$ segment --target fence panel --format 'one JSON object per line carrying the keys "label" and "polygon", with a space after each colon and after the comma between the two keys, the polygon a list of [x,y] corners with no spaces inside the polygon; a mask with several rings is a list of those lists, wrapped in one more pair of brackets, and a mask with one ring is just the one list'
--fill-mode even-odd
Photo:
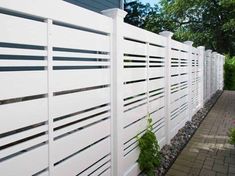
{"label": "fence panel", "polygon": [[170,85],[169,83],[170,89],[170,95],[169,100],[170,102],[168,111],[170,111],[170,123],[169,127],[170,139],[172,138],[185,123],[188,119],[188,113],[189,85],[188,83],[189,79],[189,66],[190,60],[188,52],[189,52],[189,47],[185,44],[172,40],[171,43],[171,48],[170,61],[171,59],[170,68]]}
{"label": "fence panel", "polygon": [[[147,124],[147,114],[153,118],[153,130],[161,147],[170,142],[170,140],[178,131],[202,106],[202,95],[205,103],[219,89],[223,90],[223,72],[224,56],[214,52],[201,50],[193,47],[191,42],[181,43],[171,39],[171,35],[158,35],[122,22],[125,12],[115,9],[104,11],[105,16],[62,1],[49,1],[43,0],[34,2],[7,0],[1,0],[0,5],[0,18],[2,26],[0,30],[0,111],[1,120],[0,127],[0,175],[33,175],[37,176],[82,175],[138,175],[140,171],[137,162],[139,151],[136,136],[144,134]],[[63,11],[68,13],[61,15]]]}
{"label": "fence panel", "polygon": [[[5,11],[0,16],[4,26],[1,30],[0,44],[1,50],[0,61],[1,65],[0,69],[1,91],[0,99],[1,103],[0,108],[3,121],[0,126],[1,143],[0,168],[1,175],[35,175],[39,174],[62,175],[72,175],[107,174],[111,173],[111,85],[110,50],[111,43],[110,35],[112,22],[109,18],[69,4],[64,2],[55,2],[45,7],[41,6],[47,1],[31,4],[32,10],[23,5],[26,1],[21,4],[2,1],[0,5]],[[67,9],[70,13],[62,18],[57,12],[60,9]],[[97,23],[105,23],[103,27],[99,25],[91,25],[94,17]],[[36,4],[41,11],[34,9]],[[56,12],[52,10],[53,6],[57,8]],[[24,15],[17,13],[22,10]],[[27,170],[24,165],[28,165]]]}
{"label": "fence panel", "polygon": [[138,158],[139,153],[137,145],[137,135],[141,136],[146,129],[147,121],[147,115],[149,114],[153,119],[153,129],[159,140],[160,145],[165,145],[165,113],[164,115],[165,109],[165,92],[164,88],[165,84],[164,82],[165,78],[165,51],[166,39],[163,37],[123,23],[123,30],[130,32],[124,33],[123,66],[123,108],[124,112],[123,117],[123,135],[122,139],[123,149],[123,175],[135,175],[139,173],[138,166],[136,162]]}
{"label": "fence panel", "polygon": [[0,80],[1,84],[0,89],[0,112],[1,116],[0,131],[0,146],[1,150],[0,155],[0,175],[33,175],[45,170],[48,168],[48,133],[47,115],[48,111],[47,92],[47,71],[46,69],[47,63],[44,59],[47,53],[45,49],[47,42],[47,24],[42,21],[35,20],[15,15],[0,13],[0,18],[2,26],[0,30]]}

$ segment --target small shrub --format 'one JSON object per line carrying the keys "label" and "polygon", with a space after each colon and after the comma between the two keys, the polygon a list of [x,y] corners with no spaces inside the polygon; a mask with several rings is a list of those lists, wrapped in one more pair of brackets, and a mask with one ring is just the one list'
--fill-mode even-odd
{"label": "small shrub", "polygon": [[159,148],[158,142],[155,135],[152,131],[153,130],[152,125],[152,120],[149,115],[147,121],[147,128],[145,132],[142,137],[137,137],[138,143],[138,144],[140,151],[139,157],[137,161],[139,165],[139,167],[143,172],[149,176],[154,176],[154,170],[160,163],[160,155],[159,151],[160,147]]}
{"label": "small shrub", "polygon": [[235,128],[230,128],[229,131],[228,135],[229,137],[229,143],[235,145]]}
{"label": "small shrub", "polygon": [[225,71],[224,74],[224,79],[225,89],[230,90],[235,90],[235,57],[231,58],[228,55],[225,60],[224,71]]}

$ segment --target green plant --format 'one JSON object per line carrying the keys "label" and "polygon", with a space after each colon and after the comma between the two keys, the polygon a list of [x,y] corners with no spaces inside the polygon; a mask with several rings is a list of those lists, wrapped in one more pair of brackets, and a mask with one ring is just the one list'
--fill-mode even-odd
{"label": "green plant", "polygon": [[231,90],[235,90],[235,57],[231,58],[228,55],[226,58],[224,67],[225,73],[224,77],[225,89]]}
{"label": "green plant", "polygon": [[140,151],[139,157],[137,161],[139,165],[139,167],[143,172],[149,176],[154,176],[154,169],[158,166],[159,166],[161,160],[159,151],[160,147],[159,147],[157,139],[155,135],[152,131],[153,129],[152,120],[150,116],[148,116],[147,123],[147,128],[144,134],[140,137],[137,136],[138,144]]}
{"label": "green plant", "polygon": [[234,144],[235,146],[235,128],[230,128],[229,131],[228,135],[229,137],[229,142],[230,144]]}

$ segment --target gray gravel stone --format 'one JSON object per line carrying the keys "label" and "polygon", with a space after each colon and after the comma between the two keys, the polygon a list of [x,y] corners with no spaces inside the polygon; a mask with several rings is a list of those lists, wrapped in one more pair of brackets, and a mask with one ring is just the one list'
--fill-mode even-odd
{"label": "gray gravel stone", "polygon": [[160,152],[161,156],[161,162],[160,166],[156,169],[156,175],[159,176],[165,175],[165,174],[174,162],[175,161],[177,157],[186,145],[197,129],[200,125],[202,121],[215,103],[217,99],[218,99],[222,92],[223,91],[219,91],[214,94],[214,95],[204,106],[204,107],[197,112],[192,118],[192,120],[186,122],[184,127],[180,129],[176,135],[171,140],[171,141],[170,145],[164,145]]}

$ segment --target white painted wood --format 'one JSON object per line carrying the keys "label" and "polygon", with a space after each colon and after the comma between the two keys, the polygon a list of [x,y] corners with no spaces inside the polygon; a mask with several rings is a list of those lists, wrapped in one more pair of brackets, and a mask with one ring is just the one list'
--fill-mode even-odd
{"label": "white painted wood", "polygon": [[[1,27],[0,30],[0,42],[10,43],[14,43],[34,45],[46,46],[46,24],[42,22],[39,22],[22,18],[12,16],[3,14],[0,14]],[[2,3],[3,1],[2,0],[0,5],[2,8]],[[21,3],[18,3],[14,1],[14,3],[19,4]]]}
{"label": "white painted wood", "polygon": [[[124,23],[123,19],[126,13],[118,9],[113,9],[102,11],[106,16],[79,7],[63,1],[49,1],[43,0],[34,2],[9,0],[1,0],[0,7],[10,15],[0,14],[0,20],[2,24],[0,31],[0,42],[13,44],[12,47],[0,47],[0,69],[8,67],[15,68],[15,71],[0,71],[0,114],[3,123],[0,124],[0,134],[45,122],[45,125],[9,135],[0,140],[1,146],[47,131],[45,135],[7,148],[1,151],[0,157],[5,157],[42,142],[47,142],[48,144],[12,157],[1,162],[0,169],[0,175],[33,175],[44,169],[49,168],[38,175],[69,175],[78,175],[81,171],[83,175],[138,175],[140,171],[136,162],[139,154],[135,136],[146,129],[146,115],[150,112],[154,123],[154,131],[161,146],[167,143],[199,109],[217,90],[223,88],[223,71],[224,57],[216,52],[206,51],[191,46],[189,42],[181,43],[171,39],[172,33],[164,32],[159,35]],[[45,68],[41,71],[19,71],[17,67],[28,68],[35,66]],[[44,98],[23,101],[22,97],[31,96],[45,94]],[[41,46],[45,49],[31,49],[33,46]],[[93,145],[89,145],[107,136],[107,138]],[[46,58],[43,60],[36,60],[37,56]],[[59,52],[58,48],[68,49]],[[14,58],[20,55],[20,59]],[[28,168],[23,168],[26,164]]]}
{"label": "white painted wood", "polygon": [[76,49],[89,50],[98,51],[109,52],[110,48],[109,43],[109,36],[84,31],[70,28],[65,27],[61,26],[53,25],[52,31],[53,35],[53,43],[55,47],[69,48]]}
{"label": "white painted wood", "polygon": [[166,38],[160,35],[158,35],[154,33],[141,29],[129,24],[125,23],[123,25],[123,30],[125,31],[124,36],[131,39],[139,40],[139,41],[151,43],[157,45],[166,46],[167,42]]}
{"label": "white painted wood", "polygon": [[141,94],[147,92],[147,90],[146,81],[142,81],[144,82],[138,82],[130,84],[126,84],[123,89],[123,97],[126,98],[135,96],[139,94]]}
{"label": "white painted wood", "polygon": [[17,67],[15,66],[20,67],[27,67],[42,66],[44,67],[47,66],[47,62],[45,60],[41,61],[43,60],[36,60],[34,61],[30,60],[0,60],[0,63],[1,67]]}
{"label": "white painted wood", "polygon": [[55,96],[53,99],[54,104],[53,105],[54,109],[52,117],[59,117],[65,115],[66,115],[90,108],[90,107],[94,107],[99,105],[106,104],[110,102],[110,98],[109,96],[110,92],[110,88],[103,88],[101,89],[93,90],[82,92],[75,93],[62,95],[58,96]]}
{"label": "white painted wood", "polygon": [[[70,134],[55,141],[56,148],[55,149],[54,154],[55,162],[57,162],[86,147],[90,145],[98,140],[103,138],[109,135],[110,131],[110,119],[107,119],[107,120],[99,122],[100,123],[95,124],[84,129],[78,131],[74,133]],[[95,134],[94,132],[95,130]]]}
{"label": "white painted wood", "polygon": [[45,94],[47,91],[47,72],[45,71],[23,71],[19,72],[15,71],[16,72],[4,72],[0,73],[0,80],[1,84],[0,89],[1,94],[0,95],[0,100],[10,99],[15,98],[30,96],[41,94]]}
{"label": "white painted wood", "polygon": [[47,101],[44,97],[43,99],[39,99],[28,101],[21,102],[9,104],[1,105],[0,106],[1,120],[5,123],[0,123],[0,134],[4,133],[18,129],[35,124],[39,123],[44,122],[47,120]]}
{"label": "white painted wood", "polygon": [[[78,130],[78,129],[86,127],[86,126],[91,124],[94,123],[95,123],[104,119],[105,118],[106,118],[110,115],[107,113],[105,114],[97,115],[96,117],[88,119],[88,120],[81,122],[77,124],[70,125],[69,124],[63,123],[63,125],[68,125],[70,126],[66,127],[63,127],[62,129],[55,131],[54,136],[55,137],[60,137],[62,135],[71,134],[69,133],[77,130]],[[73,123],[72,121],[71,123]]]}
{"label": "white painted wood", "polygon": [[2,146],[15,142],[17,140],[18,140],[32,136],[43,132],[46,132],[48,127],[46,125],[42,125],[44,126],[41,126],[25,131],[17,133],[13,135],[8,136],[3,138],[1,138],[0,145],[1,146]]}
{"label": "white painted wood", "polygon": [[110,55],[106,54],[95,54],[87,53],[71,52],[55,51],[53,53],[54,58],[55,57],[71,58],[95,58],[100,59],[98,58],[103,59],[110,59]]}
{"label": "white painted wood", "polygon": [[[103,159],[99,162],[93,165],[85,171],[81,173],[81,176],[86,176],[90,174],[92,172],[98,168],[100,168],[96,171],[100,172],[98,171],[103,171],[104,168],[102,166],[105,162],[106,164],[105,163],[106,168],[109,164],[109,166],[111,165],[110,160],[111,160],[111,156],[109,155]],[[110,174],[108,175],[111,175],[111,171],[109,171]],[[110,168],[109,170],[111,170]],[[95,174],[94,172],[93,174]]]}
{"label": "white painted wood", "polygon": [[124,48],[124,54],[130,54],[135,55],[146,56],[147,53],[146,44],[142,43],[134,42],[135,41],[124,40],[124,44],[123,42]]}
{"label": "white painted wood", "polygon": [[123,81],[125,82],[130,81],[135,81],[139,80],[146,79],[147,73],[146,74],[147,69],[145,68],[133,68],[131,69],[125,69],[123,70],[125,77],[123,77]]}
{"label": "white painted wood", "polygon": [[45,142],[48,139],[46,135],[45,135],[38,137],[24,142],[22,143],[17,144],[11,147],[6,148],[2,150],[1,149],[0,158],[4,158],[14,154],[21,151],[26,150],[29,148],[41,143]]}
{"label": "white painted wood", "polygon": [[4,47],[5,48],[1,47],[0,46],[0,51],[1,55],[10,55],[25,56],[46,56],[46,54],[47,54],[45,50],[28,49],[10,48]]}
{"label": "white painted wood", "polygon": [[135,163],[130,169],[126,171],[124,175],[126,176],[130,175],[128,176],[137,175],[140,173],[140,169],[139,168],[138,163],[135,162]]}
{"label": "white painted wood", "polygon": [[55,167],[55,175],[60,176],[68,175],[69,176],[75,175],[80,172],[87,168],[87,166],[88,166],[97,161],[109,153],[110,153],[110,147],[109,149],[110,143],[110,138],[108,138],[90,147],[82,152],[75,155],[69,158],[56,166]]}
{"label": "white painted wood", "polygon": [[[53,87],[55,92],[63,91],[68,90],[79,89],[89,87],[99,86],[102,85],[106,85],[110,84],[110,76],[109,78],[110,70],[108,69],[96,69],[88,70],[90,69],[85,69],[83,70],[58,70],[54,71],[54,75],[53,73],[54,79],[52,80],[53,84]],[[76,81],[70,81],[72,80],[78,80]]]}
{"label": "white painted wood", "polygon": [[[44,19],[50,19],[61,22],[78,26],[95,30],[109,33],[111,31],[112,27],[112,21],[111,19],[100,14],[77,6],[66,2],[64,1],[51,1],[43,0],[31,2],[29,2],[26,0],[19,1],[11,0],[2,0],[0,3],[1,8],[2,8],[6,10],[13,11],[30,15],[43,18]],[[62,12],[69,12],[65,14],[67,15],[62,15],[61,11]]]}
{"label": "white painted wood", "polygon": [[[16,156],[5,161],[0,163],[0,175],[4,175],[15,176],[23,175],[27,176],[32,175],[44,169],[48,166],[48,147],[49,146],[45,145],[29,151]],[[33,161],[32,163],[32,159],[33,157]],[[14,170],[13,168],[14,166]]]}
{"label": "white painted wood", "polygon": [[93,62],[87,61],[54,61],[54,64],[52,65],[57,66],[110,66],[110,63],[109,62],[105,62],[91,61]]}
{"label": "white painted wood", "polygon": [[123,122],[123,126],[126,126],[142,117],[144,117],[147,113],[147,104],[140,106],[139,107],[134,109],[134,110],[126,112],[125,114],[124,112]]}
{"label": "white painted wood", "polygon": [[[56,128],[65,124],[68,124],[72,122],[80,120],[93,115],[104,112],[104,111],[108,111],[110,110],[110,106],[107,106],[103,107],[96,109],[86,112],[82,113],[83,114],[74,115],[64,119],[58,120],[60,121],[55,121],[53,125],[54,128]],[[102,119],[103,115],[102,116],[98,116],[98,119],[96,115],[96,117],[89,120],[85,120],[87,121],[84,123],[91,123],[96,121]],[[104,114],[107,118],[110,114],[110,112],[108,112]],[[83,124],[85,125],[87,124]]]}
{"label": "white painted wood", "polygon": [[167,43],[166,51],[165,64],[165,70],[164,74],[165,78],[165,84],[164,88],[165,96],[165,125],[166,143],[169,144],[170,142],[169,130],[170,122],[170,97],[171,93],[169,81],[171,73],[171,57],[172,59],[171,53],[172,41],[171,37],[173,36],[173,33],[168,31],[164,31],[159,34],[161,35],[165,37],[166,37]]}

